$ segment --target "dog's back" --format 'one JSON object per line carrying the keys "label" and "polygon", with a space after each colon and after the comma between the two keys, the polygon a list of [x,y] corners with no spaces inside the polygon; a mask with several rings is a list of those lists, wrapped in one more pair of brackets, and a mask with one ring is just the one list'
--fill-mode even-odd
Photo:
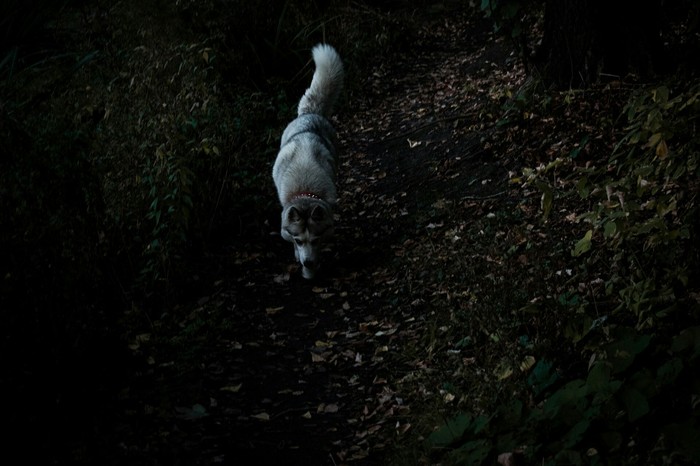
{"label": "dog's back", "polygon": [[333,47],[325,44],[319,44],[313,48],[312,53],[316,68],[310,85],[300,100],[298,107],[298,117],[289,123],[282,136],[279,154],[273,168],[273,177],[282,206],[286,207],[293,197],[300,193],[311,192],[332,205],[336,203],[335,172],[336,167],[335,132],[328,119],[343,88],[344,71],[342,61]]}

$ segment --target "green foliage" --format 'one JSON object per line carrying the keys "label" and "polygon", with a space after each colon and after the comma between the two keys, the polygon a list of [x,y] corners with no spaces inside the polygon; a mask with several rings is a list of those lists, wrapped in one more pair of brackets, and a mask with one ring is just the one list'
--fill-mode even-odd
{"label": "green foliage", "polygon": [[183,160],[166,151],[161,145],[156,151],[155,160],[147,164],[143,170],[144,176],[142,180],[150,200],[149,208],[146,216],[152,227],[144,254],[147,262],[141,272],[142,276],[149,281],[167,280],[167,274],[173,261],[179,259],[177,252],[186,241],[191,210],[193,206],[191,194],[193,179],[192,173],[185,165]]}
{"label": "green foliage", "polygon": [[[656,314],[663,315],[671,310],[670,305],[678,297],[676,292],[688,284],[689,268],[695,268],[693,258],[697,258],[698,250],[691,238],[696,235],[698,206],[692,194],[697,185],[700,139],[695,126],[700,103],[699,98],[700,84],[688,85],[685,91],[672,98],[666,85],[640,91],[631,97],[623,112],[629,121],[623,136],[605,165],[575,166],[577,153],[572,152],[568,158],[562,157],[534,169],[526,168],[523,172],[526,183],[536,186],[542,193],[542,210],[544,220],[549,216],[555,198],[578,194],[583,201],[590,202],[593,208],[580,218],[591,226],[575,243],[571,251],[572,257],[581,257],[588,271],[600,264],[612,272],[606,281],[606,294],[618,294],[620,303],[616,312],[632,311],[640,328],[654,324]],[[574,172],[567,176],[566,186],[575,185],[575,191],[557,192],[554,187],[564,178],[562,171],[571,168]],[[578,147],[585,145],[586,137]]]}
{"label": "green foliage", "polygon": [[492,18],[494,25],[494,30],[503,32],[507,35],[513,38],[519,37],[523,32],[521,18],[523,14],[524,5],[522,0],[482,0],[480,8],[484,13],[487,18]]}
{"label": "green foliage", "polygon": [[521,57],[527,57],[531,54],[528,49],[528,32],[533,26],[542,8],[544,2],[536,0],[481,0],[480,8],[484,15],[493,22],[494,31],[502,35],[511,40]]}
{"label": "green foliage", "polygon": [[617,290],[622,300],[616,311],[633,313],[639,328],[654,326],[656,320],[671,311],[675,300],[684,298],[677,292],[688,285],[688,269],[695,267],[691,259],[698,251],[692,238],[699,209],[692,193],[697,183],[700,140],[695,124],[700,106],[700,84],[696,83],[673,98],[669,98],[669,89],[665,86],[637,92],[624,109],[629,122],[625,135],[617,145],[606,167],[585,169],[578,183],[578,190],[583,198],[593,201],[594,209],[583,217],[593,228],[604,247],[589,262],[604,261],[616,272],[608,281],[608,293]]}
{"label": "green foliage", "polygon": [[[454,447],[447,456],[447,464],[488,464],[500,453],[518,451],[530,464],[634,464],[641,458],[630,454],[635,444],[642,444],[643,462],[656,464],[665,457],[673,456],[679,464],[689,464],[700,459],[700,453],[690,438],[700,433],[697,416],[690,408],[690,397],[699,384],[697,351],[700,342],[697,326],[686,330],[667,341],[657,341],[650,335],[640,335],[632,329],[611,326],[606,329],[609,335],[592,354],[586,377],[572,380],[561,386],[532,384],[533,394],[539,401],[527,405],[516,399],[498,406],[489,416],[474,418],[462,413],[450,419],[427,439],[427,446],[436,453],[450,445]],[[529,381],[557,378],[549,363],[544,363],[534,370]],[[677,431],[680,425],[690,430],[681,439],[668,435]],[[650,426],[648,421],[653,418],[658,422]],[[672,348],[669,356],[664,348]],[[680,408],[672,409],[680,401]],[[680,382],[687,386],[679,389]]]}
{"label": "green foliage", "polygon": [[[699,81],[640,90],[632,95],[624,109],[625,127],[609,159],[599,166],[589,160],[578,166],[580,151],[524,171],[522,180],[541,191],[542,220],[552,221],[553,202],[576,198],[590,206],[590,210],[579,217],[585,224],[580,236],[571,243],[571,257],[578,264],[570,283],[599,283],[594,291],[582,295],[580,285],[561,292],[556,302],[528,306],[523,312],[542,313],[552,309],[564,317],[561,345],[571,346],[565,357],[579,369],[562,372],[560,361],[539,360],[521,382],[521,392],[514,398],[497,401],[479,417],[478,429],[471,416],[463,413],[452,417],[426,440],[426,447],[447,464],[493,464],[500,453],[511,453],[527,464],[694,464],[700,461],[700,419],[696,401],[700,396],[700,305],[697,300],[698,256],[699,252],[697,191],[700,136],[697,131],[697,116],[700,112],[700,85]],[[585,136],[579,148],[587,143]]]}
{"label": "green foliage", "polygon": [[[30,2],[25,2],[21,0],[5,0],[0,5],[0,30],[3,36],[3,40],[0,44],[0,78],[11,78],[15,71],[37,60],[33,49],[38,48],[38,44],[41,40],[42,28],[57,12],[68,4],[70,0],[55,1],[51,0],[38,0]],[[27,50],[32,50],[33,54],[26,54]]]}
{"label": "green foliage", "polygon": [[545,360],[542,360],[537,362],[530,374],[527,381],[529,386],[531,387],[535,396],[539,396],[542,392],[558,380],[559,376],[554,369],[553,363]]}
{"label": "green foliage", "polygon": [[523,176],[525,183],[534,185],[538,190],[542,192],[541,203],[541,207],[543,214],[543,220],[547,219],[551,211],[554,201],[554,197],[555,193],[553,183],[550,178],[556,178],[558,175],[559,167],[566,162],[562,158],[558,158],[545,165],[543,163],[534,169],[527,167],[523,169]]}

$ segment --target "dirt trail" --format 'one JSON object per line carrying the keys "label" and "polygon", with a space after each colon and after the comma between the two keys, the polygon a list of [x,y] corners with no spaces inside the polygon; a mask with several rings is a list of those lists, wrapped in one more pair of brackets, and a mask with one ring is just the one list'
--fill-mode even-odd
{"label": "dirt trail", "polygon": [[[226,269],[231,273],[217,283],[217,291],[192,311],[192,318],[222,322],[216,333],[198,349],[201,366],[187,375],[165,365],[153,376],[158,386],[154,397],[174,404],[177,414],[165,437],[147,447],[165,464],[387,464],[383,454],[398,436],[411,427],[411,395],[401,391],[402,379],[417,368],[402,356],[406,349],[421,347],[430,282],[440,279],[431,276],[426,249],[414,248],[426,231],[444,222],[444,211],[434,205],[475,196],[489,197],[502,191],[508,172],[483,148],[477,115],[488,98],[489,87],[472,84],[491,79],[495,71],[513,66],[485,28],[462,14],[445,13],[427,20],[412,49],[378,65],[375,75],[365,77],[363,94],[347,100],[335,122],[340,138],[340,210],[335,244],[325,258],[322,277],[313,282],[303,280],[293,262],[292,248],[278,236],[278,211],[268,219],[270,235],[236,247],[250,252]],[[127,443],[124,448],[134,460],[149,451]],[[133,441],[138,444],[139,432],[131,432]],[[154,427],[143,425],[144,434]]]}

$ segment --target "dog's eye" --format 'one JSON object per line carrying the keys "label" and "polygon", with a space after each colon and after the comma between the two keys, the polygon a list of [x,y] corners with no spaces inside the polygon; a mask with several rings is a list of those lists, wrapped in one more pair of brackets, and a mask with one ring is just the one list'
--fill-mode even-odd
{"label": "dog's eye", "polygon": [[301,246],[303,245],[303,241],[299,239],[295,238],[294,240],[297,245]]}

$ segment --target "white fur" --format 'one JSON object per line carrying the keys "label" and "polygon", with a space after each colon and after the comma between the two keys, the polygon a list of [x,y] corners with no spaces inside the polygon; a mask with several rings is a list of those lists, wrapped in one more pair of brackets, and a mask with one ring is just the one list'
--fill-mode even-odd
{"label": "white fur", "polygon": [[316,68],[310,85],[300,100],[298,107],[298,117],[289,123],[282,136],[280,148],[272,173],[282,209],[281,236],[294,244],[296,258],[303,266],[302,273],[305,278],[312,278],[319,266],[322,245],[333,232],[333,209],[337,203],[335,131],[328,119],[343,87],[344,74],[342,61],[333,47],[319,43],[312,52]]}

